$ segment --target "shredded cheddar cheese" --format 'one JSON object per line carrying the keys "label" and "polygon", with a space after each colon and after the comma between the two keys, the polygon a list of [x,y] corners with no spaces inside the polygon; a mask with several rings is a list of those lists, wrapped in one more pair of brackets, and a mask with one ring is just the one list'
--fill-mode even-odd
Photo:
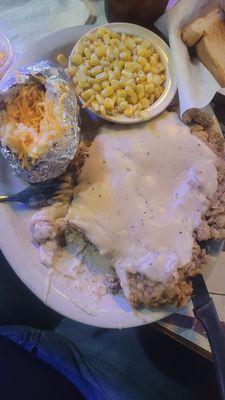
{"label": "shredded cheddar cheese", "polygon": [[39,131],[40,123],[44,116],[44,104],[45,94],[42,88],[33,84],[31,85],[21,86],[18,91],[17,95],[13,98],[12,102],[7,104],[6,109],[9,119],[12,122],[18,123],[22,123],[27,126],[35,129]]}
{"label": "shredded cheddar cheese", "polygon": [[22,161],[22,167],[29,167],[29,161],[34,162],[42,155],[47,152],[51,144],[55,143],[57,139],[63,136],[65,127],[62,126],[60,116],[62,101],[61,97],[56,103],[52,95],[45,92],[44,86],[39,84],[32,84],[19,87],[15,96],[6,103],[5,108],[1,113],[0,139],[3,146],[9,147],[12,152],[16,153],[18,158]]}

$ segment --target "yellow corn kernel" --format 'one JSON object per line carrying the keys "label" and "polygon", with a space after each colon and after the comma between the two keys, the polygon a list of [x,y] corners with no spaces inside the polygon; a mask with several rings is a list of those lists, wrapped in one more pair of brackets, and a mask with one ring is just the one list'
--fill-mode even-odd
{"label": "yellow corn kernel", "polygon": [[83,58],[80,54],[76,54],[72,56],[71,59],[72,64],[78,65],[82,64],[83,60]]}
{"label": "yellow corn kernel", "polygon": [[130,61],[131,57],[131,52],[129,50],[125,50],[121,52],[120,53],[120,59],[124,61]]}
{"label": "yellow corn kernel", "polygon": [[159,71],[157,67],[151,66],[150,71],[151,72],[155,75],[160,73],[159,72]]}
{"label": "yellow corn kernel", "polygon": [[114,38],[110,40],[110,44],[113,46],[118,48],[120,45],[120,41],[116,38]]}
{"label": "yellow corn kernel", "polygon": [[118,71],[114,70],[114,78],[118,80],[120,79],[121,75],[122,74]]}
{"label": "yellow corn kernel", "polygon": [[126,100],[125,99],[124,97],[118,97],[116,93],[116,101],[117,105]]}
{"label": "yellow corn kernel", "polygon": [[87,48],[84,48],[84,53],[87,58],[90,59],[92,54],[89,48],[85,47]]}
{"label": "yellow corn kernel", "polygon": [[90,62],[92,65],[92,66],[96,66],[99,65],[99,61],[100,63],[99,59],[95,53],[94,53],[91,55]]}
{"label": "yellow corn kernel", "polygon": [[133,106],[129,104],[127,104],[129,105],[125,108],[124,113],[127,117],[131,117],[133,114]]}
{"label": "yellow corn kernel", "polygon": [[149,98],[150,102],[150,106],[151,105],[153,104],[155,99],[155,95],[153,94],[151,94]]}
{"label": "yellow corn kernel", "polygon": [[79,74],[83,74],[88,75],[89,72],[87,67],[84,65],[80,65],[78,68],[78,72]]}
{"label": "yellow corn kernel", "polygon": [[95,51],[95,45],[94,44],[90,44],[89,48],[92,53]]}
{"label": "yellow corn kernel", "polygon": [[154,75],[153,78],[153,83],[156,85],[160,85],[161,83],[161,77],[158,75]]}
{"label": "yellow corn kernel", "polygon": [[157,86],[154,91],[155,97],[158,98],[159,98],[163,91],[163,88],[161,86]]}
{"label": "yellow corn kernel", "polygon": [[125,88],[126,84],[127,86],[127,77],[123,76],[122,75],[119,81],[120,82],[120,86],[122,89]]}
{"label": "yellow corn kernel", "polygon": [[87,81],[78,81],[78,84],[80,88],[85,89],[89,87],[89,82]]}
{"label": "yellow corn kernel", "polygon": [[75,76],[77,72],[77,68],[75,67],[67,67],[65,70],[66,74],[70,77],[74,77]]}
{"label": "yellow corn kernel", "polygon": [[140,99],[139,103],[141,104],[142,108],[143,109],[144,109],[148,108],[150,104],[150,100],[146,98],[142,98],[144,99]]}
{"label": "yellow corn kernel", "polygon": [[125,46],[130,50],[131,50],[135,47],[135,43],[133,39],[129,38],[127,38],[124,43],[125,43]]}
{"label": "yellow corn kernel", "polygon": [[151,71],[151,65],[147,62],[148,63],[144,66],[143,70],[146,74],[147,73]]}
{"label": "yellow corn kernel", "polygon": [[149,81],[149,83],[153,81],[153,74],[154,73],[150,72],[149,73],[148,72],[146,76],[148,83]]}
{"label": "yellow corn kernel", "polygon": [[115,93],[114,94],[114,95],[110,97],[114,102],[115,104],[117,100],[117,97]]}
{"label": "yellow corn kernel", "polygon": [[147,111],[145,110],[143,110],[141,111],[139,116],[144,120],[148,120],[149,119],[149,115]]}
{"label": "yellow corn kernel", "polygon": [[107,66],[103,68],[106,73],[107,71],[107,74],[110,70],[111,72],[111,66]]}
{"label": "yellow corn kernel", "polygon": [[105,72],[101,72],[101,73],[96,75],[95,78],[97,83],[98,83],[107,79],[107,73]]}
{"label": "yellow corn kernel", "polygon": [[161,62],[157,64],[157,67],[161,73],[162,72],[165,70],[165,65]]}
{"label": "yellow corn kernel", "polygon": [[108,34],[104,34],[103,36],[103,40],[106,45],[109,45],[110,43],[110,35]]}
{"label": "yellow corn kernel", "polygon": [[114,89],[110,86],[106,87],[106,88],[102,90],[101,95],[104,97],[109,97],[113,95],[114,93]]}
{"label": "yellow corn kernel", "polygon": [[64,54],[60,53],[62,54],[58,54],[56,60],[57,58],[57,61],[60,65],[61,66],[64,68],[65,68],[67,64],[67,60]]}
{"label": "yellow corn kernel", "polygon": [[102,72],[102,67],[99,65],[100,66],[96,66],[92,68],[90,72],[91,72],[91,76],[93,76],[94,77]]}
{"label": "yellow corn kernel", "polygon": [[91,108],[96,112],[99,112],[100,111],[100,107],[97,101],[95,100],[93,100],[90,104]]}
{"label": "yellow corn kernel", "polygon": [[117,80],[116,79],[112,79],[111,84],[111,85],[113,88],[115,90],[119,88],[120,88],[120,82]]}
{"label": "yellow corn kernel", "polygon": [[93,33],[91,33],[87,35],[87,37],[90,41],[92,44],[94,42],[96,38],[95,39],[95,34]]}
{"label": "yellow corn kernel", "polygon": [[128,79],[132,79],[133,75],[133,72],[130,71],[126,69],[123,69],[122,71],[122,75],[128,78]]}
{"label": "yellow corn kernel", "polygon": [[120,46],[119,47],[119,51],[122,52],[127,51],[127,49],[124,43],[121,42]]}
{"label": "yellow corn kernel", "polygon": [[122,89],[118,89],[120,90],[116,90],[118,91],[116,92],[118,97],[125,98],[127,97],[127,93],[126,90]]}
{"label": "yellow corn kernel", "polygon": [[126,69],[130,70],[128,71],[134,72],[138,69],[138,65],[136,61],[135,63],[134,61],[132,62],[128,62],[126,65]]}
{"label": "yellow corn kernel", "polygon": [[143,39],[139,37],[134,37],[134,40],[136,44],[139,44],[143,42]]}
{"label": "yellow corn kernel", "polygon": [[116,32],[109,30],[109,34],[111,38],[120,38],[120,35]]}
{"label": "yellow corn kernel", "polygon": [[86,37],[82,39],[81,42],[80,42],[83,47],[83,50],[85,48],[89,48],[90,42]]}
{"label": "yellow corn kernel", "polygon": [[147,59],[145,57],[141,56],[139,56],[138,59],[138,63],[143,67],[148,63]]}
{"label": "yellow corn kernel", "polygon": [[95,51],[97,56],[101,58],[101,57],[106,56],[106,47],[104,46],[100,46],[98,47],[97,47]]}
{"label": "yellow corn kernel", "polygon": [[108,78],[111,82],[112,78],[113,80],[115,76],[114,77],[114,72],[110,70],[108,73]]}
{"label": "yellow corn kernel", "polygon": [[103,38],[104,35],[108,33],[108,29],[106,27],[102,27],[98,29],[96,33],[96,36],[99,38]]}
{"label": "yellow corn kernel", "polygon": [[142,46],[146,48],[147,49],[149,49],[151,45],[147,40],[143,40],[142,42]]}
{"label": "yellow corn kernel", "polygon": [[89,81],[89,77],[83,73],[78,72],[75,78],[77,79],[78,83],[82,82],[86,82]]}
{"label": "yellow corn kernel", "polygon": [[119,60],[120,56],[119,49],[117,48],[113,48],[114,58],[117,60]]}
{"label": "yellow corn kernel", "polygon": [[93,89],[97,91],[101,91],[102,89],[100,85],[100,84],[95,83],[94,85],[93,83]]}
{"label": "yellow corn kernel", "polygon": [[125,86],[128,86],[135,91],[136,90],[136,86],[135,81],[134,79],[131,79],[127,80],[127,85]]}
{"label": "yellow corn kernel", "polygon": [[150,84],[146,84],[145,87],[145,94],[148,96],[153,93],[154,93],[155,85],[154,83],[148,83]]}
{"label": "yellow corn kernel", "polygon": [[119,103],[118,104],[118,108],[119,112],[123,112],[128,106],[128,102],[127,101],[123,99],[124,100]]}
{"label": "yellow corn kernel", "polygon": [[111,48],[107,48],[106,54],[107,58],[107,60],[112,61],[114,61],[114,53],[112,49]]}
{"label": "yellow corn kernel", "polygon": [[136,90],[137,94],[144,93],[144,85],[143,84],[139,84],[136,86]]}
{"label": "yellow corn kernel", "polygon": [[161,81],[161,85],[165,80],[166,78],[164,74],[160,74]]}
{"label": "yellow corn kernel", "polygon": [[81,97],[85,100],[87,100],[96,93],[95,90],[91,89],[86,89],[88,90],[83,91],[81,95]]}
{"label": "yellow corn kernel", "polygon": [[101,95],[97,93],[96,95],[96,99],[99,105],[103,105],[104,103],[104,99]]}
{"label": "yellow corn kernel", "polygon": [[160,60],[160,57],[158,53],[153,53],[153,54],[150,58],[150,62],[152,65],[156,65]]}
{"label": "yellow corn kernel", "polygon": [[95,78],[89,77],[88,80],[91,85],[93,85],[97,83],[97,82]]}
{"label": "yellow corn kernel", "polygon": [[140,103],[139,103],[135,105],[134,104],[133,112],[135,117],[138,117],[142,109],[142,107]]}
{"label": "yellow corn kernel", "polygon": [[106,110],[113,110],[114,106],[114,100],[110,98],[105,98],[104,102],[104,106]]}
{"label": "yellow corn kernel", "polygon": [[137,75],[140,80],[145,81],[146,77],[144,72],[142,71],[138,71],[138,74]]}
{"label": "yellow corn kernel", "polygon": [[91,60],[85,59],[84,61],[84,65],[87,69],[91,69],[93,67],[90,61]]}
{"label": "yellow corn kernel", "polygon": [[100,63],[102,66],[104,70],[106,67],[110,67],[110,62],[109,61],[105,59],[101,59],[100,62]]}
{"label": "yellow corn kernel", "polygon": [[116,71],[121,72],[123,68],[123,63],[124,65],[123,61],[115,61],[113,64],[114,73]]}
{"label": "yellow corn kernel", "polygon": [[138,97],[135,93],[135,96],[130,97],[130,101],[133,105],[137,104],[138,100]]}
{"label": "yellow corn kernel", "polygon": [[133,89],[129,86],[126,86],[125,89],[127,93],[130,97],[135,97],[136,95],[136,94]]}
{"label": "yellow corn kernel", "polygon": [[110,87],[110,83],[107,79],[105,82],[104,80],[101,84],[102,89],[104,89],[108,87],[109,85]]}
{"label": "yellow corn kernel", "polygon": [[137,55],[139,56],[146,57],[147,59],[148,55],[148,51],[144,46],[140,45],[138,45],[137,48]]}
{"label": "yellow corn kernel", "polygon": [[145,97],[144,91],[143,93],[139,93],[138,96],[138,98],[139,100]]}
{"label": "yellow corn kernel", "polygon": [[100,112],[104,117],[106,115],[106,111],[104,105],[100,105]]}
{"label": "yellow corn kernel", "polygon": [[76,54],[82,55],[83,53],[84,48],[83,45],[79,44],[76,46]]}

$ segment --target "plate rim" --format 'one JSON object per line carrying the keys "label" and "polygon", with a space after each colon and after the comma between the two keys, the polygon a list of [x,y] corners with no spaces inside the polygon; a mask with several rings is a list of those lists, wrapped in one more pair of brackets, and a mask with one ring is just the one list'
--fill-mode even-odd
{"label": "plate rim", "polygon": [[[169,307],[163,308],[165,309],[149,310],[147,314],[140,317],[128,318],[126,317],[121,324],[117,325],[109,319],[105,322],[99,323],[97,319],[91,317],[85,313],[85,318],[80,317],[78,319],[75,314],[81,315],[82,313],[74,303],[60,292],[56,287],[51,286],[46,303],[44,299],[43,292],[45,284],[45,280],[40,272],[37,267],[36,273],[42,281],[40,287],[35,286],[34,282],[28,281],[28,276],[24,276],[19,267],[16,265],[14,257],[15,254],[10,245],[6,245],[7,239],[7,235],[0,235],[0,249],[11,267],[22,282],[43,302],[49,307],[62,315],[85,324],[105,328],[123,328],[134,327],[155,322],[177,311],[177,309]],[[35,43],[33,46],[40,46],[41,43],[44,43],[47,36],[53,38],[63,32],[70,32],[72,33],[80,28],[87,31],[90,30],[89,26],[80,25],[56,31],[48,35]],[[15,62],[6,74],[7,75],[6,80],[9,76],[11,72],[16,69],[21,59],[23,60],[25,56],[34,47],[29,47]],[[7,225],[11,226],[8,216],[4,219],[1,218],[2,232],[7,230]],[[0,210],[0,217],[8,212],[4,213],[4,208],[12,209],[7,205],[2,203]],[[31,240],[28,246],[33,246]],[[43,270],[46,267],[42,266]],[[19,233],[17,232],[14,237]]]}

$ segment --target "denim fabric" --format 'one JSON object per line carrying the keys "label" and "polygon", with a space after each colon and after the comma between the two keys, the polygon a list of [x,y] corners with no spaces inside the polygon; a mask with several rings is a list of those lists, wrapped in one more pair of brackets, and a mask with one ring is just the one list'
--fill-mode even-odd
{"label": "denim fabric", "polygon": [[37,357],[45,361],[62,373],[77,387],[87,400],[160,400],[193,399],[193,394],[180,384],[174,381],[158,369],[146,355],[139,340],[137,329],[113,330],[105,330],[80,324],[64,318],[54,331],[39,330],[24,326],[0,326],[0,334],[7,337],[27,350],[35,353]]}

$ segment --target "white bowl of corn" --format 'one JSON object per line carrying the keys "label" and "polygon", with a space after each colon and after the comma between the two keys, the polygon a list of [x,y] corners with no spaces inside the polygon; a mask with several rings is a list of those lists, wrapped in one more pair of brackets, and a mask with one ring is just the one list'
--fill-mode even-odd
{"label": "white bowl of corn", "polygon": [[75,87],[76,93],[80,100],[83,108],[87,108],[97,115],[112,122],[123,123],[136,123],[148,120],[161,113],[169,105],[177,90],[177,82],[172,58],[170,50],[166,43],[156,34],[140,26],[127,23],[112,23],[96,27],[80,38],[75,45],[69,57],[69,65],[67,72],[73,80]]}

